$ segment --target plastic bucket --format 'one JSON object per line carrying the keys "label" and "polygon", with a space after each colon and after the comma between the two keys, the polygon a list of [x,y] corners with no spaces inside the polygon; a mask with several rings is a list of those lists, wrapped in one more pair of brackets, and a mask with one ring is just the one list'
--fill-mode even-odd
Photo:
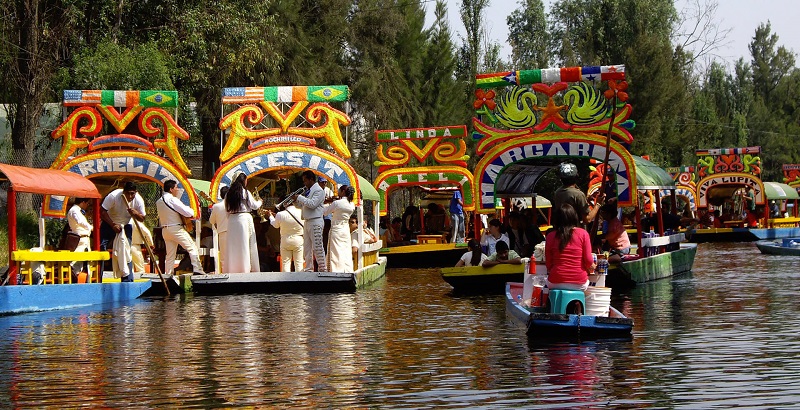
{"label": "plastic bucket", "polygon": [[587,276],[590,282],[590,287],[604,287],[605,285],[605,280],[607,275],[591,274]]}
{"label": "plastic bucket", "polygon": [[86,283],[88,275],[86,272],[81,272],[76,276],[78,276],[78,280],[77,283]]}
{"label": "plastic bucket", "polygon": [[611,288],[603,287],[590,287],[585,291],[586,301],[586,316],[600,316],[607,317],[609,314],[609,310],[611,298]]}

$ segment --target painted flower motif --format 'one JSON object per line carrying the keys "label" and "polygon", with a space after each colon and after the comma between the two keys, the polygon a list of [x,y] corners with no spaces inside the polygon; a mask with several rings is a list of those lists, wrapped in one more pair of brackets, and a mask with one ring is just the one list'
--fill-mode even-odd
{"label": "painted flower motif", "polygon": [[609,89],[605,91],[604,96],[609,100],[613,99],[616,94],[618,100],[624,102],[628,100],[628,94],[624,91],[627,90],[628,85],[626,81],[622,81],[610,80],[608,83]]}
{"label": "painted flower motif", "polygon": [[488,90],[478,89],[475,91],[476,99],[473,104],[474,108],[477,110],[484,106],[492,111],[496,108],[496,104],[494,100],[496,95],[494,90]]}

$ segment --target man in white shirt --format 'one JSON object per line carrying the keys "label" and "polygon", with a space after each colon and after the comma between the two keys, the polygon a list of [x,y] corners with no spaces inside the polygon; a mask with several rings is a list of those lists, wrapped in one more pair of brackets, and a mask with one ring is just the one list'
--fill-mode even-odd
{"label": "man in white shirt", "polygon": [[164,192],[161,198],[156,201],[156,205],[160,223],[162,227],[162,235],[166,245],[165,268],[165,274],[173,274],[178,244],[187,251],[193,267],[193,274],[200,275],[205,274],[202,268],[197,247],[195,243],[183,227],[183,218],[194,218],[194,211],[178,199],[180,190],[177,186],[177,181],[167,179],[164,183]]}
{"label": "man in white shirt", "polygon": [[[90,202],[88,198],[76,198],[74,205],[70,209],[67,214],[67,218],[70,229],[68,235],[77,236],[79,240],[76,248],[69,250],[76,252],[90,251],[90,237],[93,227],[88,221],[85,216],[85,212]],[[81,269],[75,270],[78,264],[83,265],[83,262],[77,262],[73,261],[70,265],[73,275]]]}
{"label": "man in white shirt", "polygon": [[324,223],[322,218],[323,214],[324,191],[317,182],[317,179],[313,172],[308,170],[303,172],[302,179],[307,191],[304,195],[297,196],[296,200],[301,206],[301,214],[304,226],[304,247],[305,271],[314,271],[314,260],[316,260],[318,267],[318,271],[326,273],[327,269],[323,239],[323,233]]}
{"label": "man in white shirt", "polygon": [[[111,250],[116,237],[121,233],[127,239],[127,243],[130,244],[133,229],[132,218],[142,222],[146,214],[144,201],[137,191],[137,185],[129,180],[123,188],[114,190],[106,196],[102,204],[100,212],[101,220],[105,223],[101,224],[101,250]],[[119,267],[118,260],[121,256],[123,261],[127,261],[127,269],[124,273],[128,273],[121,277],[122,282],[133,282],[134,276],[129,245],[126,249],[111,251],[111,257],[112,267]]]}
{"label": "man in white shirt", "polygon": [[296,271],[300,271],[304,269],[304,240],[303,235],[304,225],[300,222],[301,216],[301,211],[291,203],[289,206],[273,215],[273,213],[268,211],[270,224],[279,230],[280,234],[280,245],[281,267],[281,272],[291,272],[291,265],[293,259]]}
{"label": "man in white shirt", "polygon": [[228,220],[228,214],[226,209],[224,200],[230,188],[226,186],[220,189],[220,200],[212,206],[209,222],[216,231],[218,235],[218,252],[216,256],[219,257],[221,272],[228,272],[224,255],[226,254],[227,242]]}

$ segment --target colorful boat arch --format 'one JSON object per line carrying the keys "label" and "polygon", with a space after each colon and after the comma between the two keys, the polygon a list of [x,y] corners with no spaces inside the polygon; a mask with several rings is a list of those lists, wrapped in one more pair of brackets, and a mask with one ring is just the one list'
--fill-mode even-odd
{"label": "colorful boat arch", "polygon": [[[474,188],[474,194],[478,201],[477,213],[494,213],[495,199],[495,184],[505,168],[520,161],[542,158],[567,158],[574,157],[593,158],[602,162],[605,158],[606,137],[591,133],[559,132],[549,132],[545,133],[522,135],[502,142],[490,148],[476,166],[475,175],[478,182]],[[636,180],[634,159],[623,145],[612,139],[610,143],[609,166],[614,170],[620,206],[634,206],[637,200],[630,182]]]}
{"label": "colorful boat arch", "polygon": [[751,174],[745,173],[718,173],[707,176],[699,181],[697,185],[697,209],[706,209],[708,206],[708,201],[709,197],[708,193],[711,188],[716,188],[724,186],[739,186],[748,185],[754,188],[755,201],[756,205],[764,205],[766,201],[764,186],[760,178]]}
{"label": "colorful boat arch", "polygon": [[[101,177],[130,177],[152,181],[163,187],[164,182],[171,179],[176,181],[178,186],[183,192],[179,199],[193,210],[195,219],[200,216],[200,203],[188,179],[172,163],[157,155],[145,152],[131,151],[112,151],[114,152],[93,153],[87,154],[71,159],[59,169],[75,173],[90,179]],[[42,215],[48,217],[54,217],[63,218],[66,213],[66,198],[57,196],[46,196],[44,200]]]}
{"label": "colorful boat arch", "polygon": [[392,169],[382,173],[373,181],[380,198],[380,216],[388,215],[388,196],[394,188],[405,186],[434,185],[448,184],[461,186],[465,211],[475,211],[474,194],[474,182],[472,173],[464,167],[443,165],[441,166],[419,167]]}
{"label": "colorful boat arch", "polygon": [[[62,139],[62,147],[51,168],[72,172],[90,179],[105,177],[125,177],[152,181],[162,186],[165,181],[174,179],[183,191],[180,200],[193,210],[195,219],[200,216],[200,204],[188,178],[191,172],[179,153],[178,140],[189,140],[189,135],[164,108],[178,108],[177,91],[64,90],[63,95],[63,107],[72,110],[51,134],[52,139]],[[67,198],[59,196],[46,196],[43,203],[42,216],[62,218],[66,215]],[[105,125],[116,130],[116,134],[100,135]],[[155,154],[156,150],[161,150],[165,156]],[[130,134],[136,128],[140,135]]]}
{"label": "colorful boat arch", "polygon": [[796,189],[800,194],[800,164],[784,164],[782,167],[784,175],[783,182]]}
{"label": "colorful boat arch", "polygon": [[221,187],[230,185],[234,177],[240,172],[244,173],[248,177],[266,172],[286,170],[300,171],[309,170],[320,176],[324,177],[338,186],[345,185],[353,186],[355,190],[354,203],[360,206],[361,200],[359,183],[357,175],[352,166],[337,156],[326,150],[313,146],[301,146],[281,144],[263,146],[256,150],[246,152],[231,159],[218,169],[212,180],[210,190],[212,199],[216,200]]}

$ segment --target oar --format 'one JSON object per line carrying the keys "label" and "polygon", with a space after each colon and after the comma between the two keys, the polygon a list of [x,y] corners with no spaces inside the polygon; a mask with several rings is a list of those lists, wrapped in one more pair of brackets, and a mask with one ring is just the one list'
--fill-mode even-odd
{"label": "oar", "polygon": [[[614,87],[614,95],[612,101],[612,114],[610,118],[605,147],[605,154],[602,172],[603,173],[597,197],[605,193],[605,186],[607,182],[608,166],[610,155],[610,144],[614,122],[617,111],[617,94],[618,90]],[[592,244],[594,244],[598,236],[599,220],[599,211],[593,219],[590,229],[592,240]]]}
{"label": "oar", "polygon": [[139,233],[142,238],[145,242],[145,246],[147,249],[151,262],[151,267],[154,262],[155,264],[155,269],[159,276],[167,294],[167,296],[170,296],[169,288],[164,278],[158,263],[152,250],[152,244],[149,240],[149,237],[145,236],[139,223],[139,221],[133,218],[134,225],[136,226]]}

